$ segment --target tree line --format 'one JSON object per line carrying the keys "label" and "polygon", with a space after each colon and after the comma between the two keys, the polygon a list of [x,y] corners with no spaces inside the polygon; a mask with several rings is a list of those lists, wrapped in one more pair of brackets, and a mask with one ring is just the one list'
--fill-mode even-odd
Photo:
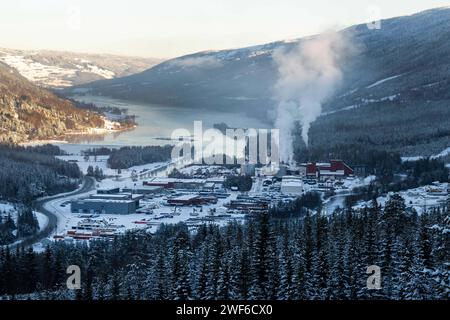
{"label": "tree line", "polygon": [[119,149],[112,149],[108,160],[108,164],[111,169],[127,169],[131,167],[151,163],[168,161],[171,157],[173,146],[167,145],[165,146],[149,146],[143,147],[139,146],[133,147],[123,147]]}
{"label": "tree line", "polygon": [[253,183],[252,177],[247,175],[227,175],[225,178],[223,185],[225,188],[230,189],[234,187],[238,188],[239,191],[243,192],[247,192],[251,190]]}
{"label": "tree line", "polygon": [[[17,146],[7,145],[0,145],[0,197],[6,200],[28,204],[37,197],[45,195],[50,195],[73,190],[78,186],[78,181],[82,176],[77,164],[64,161],[57,158],[52,154],[46,154],[41,147],[35,149],[30,147],[26,148]],[[52,153],[57,152],[52,147]]]}
{"label": "tree line", "polygon": [[[203,300],[268,299],[290,300],[299,299],[340,299],[449,299],[449,237],[450,209],[433,210],[419,216],[415,211],[407,211],[404,201],[400,196],[394,194],[382,210],[375,201],[370,207],[358,210],[340,210],[329,216],[307,213],[303,216],[290,219],[277,219],[275,215],[263,214],[249,219],[244,223],[231,222],[223,228],[213,224],[200,226],[195,233],[191,233],[185,224],[162,225],[155,234],[139,231],[130,232],[111,241],[93,241],[89,244],[71,244],[60,242],[47,247],[44,253],[20,250],[14,253],[4,248],[0,253],[0,293],[5,298],[58,299],[127,299],[174,300],[197,299]],[[72,291],[65,288],[68,265],[78,265],[81,269],[81,290]],[[374,265],[379,266],[381,271],[381,290],[367,289],[367,268]]]}
{"label": "tree line", "polygon": [[37,219],[33,212],[30,208],[24,207],[26,208],[21,208],[18,212],[16,221],[12,218],[10,214],[3,213],[3,215],[0,215],[0,245],[6,245],[14,242],[14,241],[34,235],[39,229],[39,224]]}

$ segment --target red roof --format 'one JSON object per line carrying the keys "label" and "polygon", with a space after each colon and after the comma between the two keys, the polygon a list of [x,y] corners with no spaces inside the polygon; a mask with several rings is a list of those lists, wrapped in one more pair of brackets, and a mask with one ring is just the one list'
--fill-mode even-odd
{"label": "red roof", "polygon": [[317,165],[317,163],[313,162],[312,163],[308,163],[306,167],[306,174],[309,175],[315,175],[317,171],[319,174],[321,170],[328,171],[332,172],[343,171],[345,175],[351,175],[354,173],[352,169],[346,164],[341,160],[330,160],[330,162],[328,163],[324,163]]}
{"label": "red roof", "polygon": [[315,162],[311,163],[308,163],[306,169],[306,174],[309,175],[313,174],[315,175],[317,171],[317,167]]}

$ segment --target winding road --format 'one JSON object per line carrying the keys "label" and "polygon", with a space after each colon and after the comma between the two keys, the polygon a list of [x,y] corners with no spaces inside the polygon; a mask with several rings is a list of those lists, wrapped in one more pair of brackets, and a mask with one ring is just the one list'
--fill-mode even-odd
{"label": "winding road", "polygon": [[91,191],[95,189],[95,179],[91,177],[85,177],[81,188],[73,192],[56,195],[42,199],[36,200],[33,204],[33,209],[43,214],[48,218],[48,222],[45,228],[41,230],[35,235],[31,237],[27,238],[20,242],[13,244],[9,246],[10,249],[14,249],[18,247],[22,247],[26,248],[35,244],[50,236],[57,226],[58,219],[56,215],[52,212],[46,209],[45,206],[48,202],[67,197],[70,197],[78,195],[82,195]]}

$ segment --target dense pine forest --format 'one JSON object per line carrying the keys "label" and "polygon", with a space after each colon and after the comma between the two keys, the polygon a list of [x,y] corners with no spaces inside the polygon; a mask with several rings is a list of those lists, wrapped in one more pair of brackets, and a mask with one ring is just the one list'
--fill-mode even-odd
{"label": "dense pine forest", "polygon": [[[27,249],[14,252],[3,249],[0,254],[0,294],[6,299],[149,299],[153,300],[168,299],[282,299],[448,299],[450,290],[449,247],[450,209],[434,210],[422,215],[405,210],[404,199],[394,194],[383,210],[374,202],[371,207],[356,211],[350,209],[338,211],[329,216],[308,213],[298,218],[286,218],[279,212],[275,215],[266,214],[249,219],[245,224],[231,223],[224,227],[204,225],[192,234],[184,224],[161,226],[154,235],[142,231],[129,233],[112,241],[97,241],[81,245],[55,243],[39,254]],[[80,265],[82,289],[73,291],[66,289],[66,268],[70,265]],[[375,264],[381,268],[381,290],[367,290],[367,267]]]}
{"label": "dense pine forest", "polygon": [[53,156],[61,153],[58,147],[52,146],[28,147],[28,148],[10,145],[0,145],[0,197],[5,200],[30,204],[32,200],[40,196],[54,194],[74,190],[78,185],[79,180],[83,175],[76,164],[63,161],[56,158]]}
{"label": "dense pine forest", "polygon": [[110,156],[108,160],[108,164],[110,168],[115,169],[126,169],[135,166],[142,165],[150,163],[168,161],[171,157],[171,153],[173,146],[168,145],[164,146],[157,146],[135,147],[123,147],[119,149],[115,149],[111,150]]}

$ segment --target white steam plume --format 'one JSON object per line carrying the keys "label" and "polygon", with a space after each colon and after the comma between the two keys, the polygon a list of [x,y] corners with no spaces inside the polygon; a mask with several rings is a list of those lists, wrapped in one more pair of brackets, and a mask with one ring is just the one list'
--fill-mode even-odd
{"label": "white steam plume", "polygon": [[318,37],[303,41],[293,49],[288,50],[282,49],[275,51],[273,56],[279,75],[275,88],[276,98],[278,102],[277,115],[275,125],[280,131],[280,153],[283,161],[289,164],[293,159],[293,138],[292,134],[295,122],[299,121],[302,127],[302,137],[306,145],[308,145],[308,135],[311,124],[321,115],[323,103],[334,93],[342,78],[342,74],[339,63],[346,42],[339,33],[327,33]]}

